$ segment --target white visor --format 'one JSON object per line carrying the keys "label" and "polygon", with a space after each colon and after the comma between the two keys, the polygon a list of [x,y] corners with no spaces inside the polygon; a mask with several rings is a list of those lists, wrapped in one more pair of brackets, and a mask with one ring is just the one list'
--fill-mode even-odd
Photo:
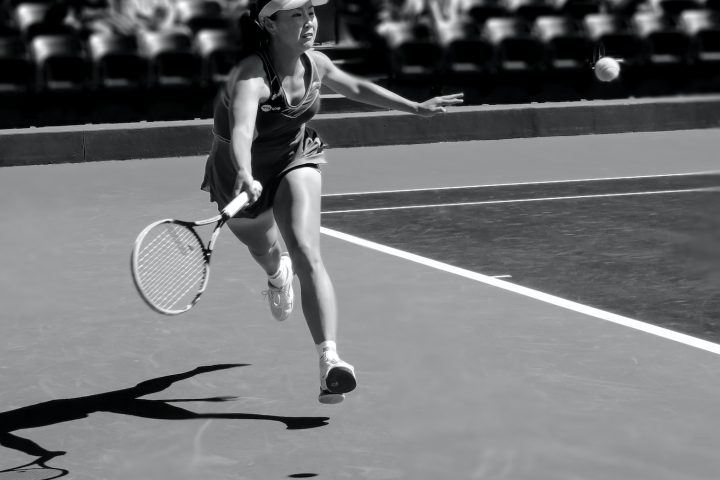
{"label": "white visor", "polygon": [[[290,10],[299,8],[306,4],[309,0],[271,0],[262,8],[258,14],[258,19],[260,22],[264,19],[282,10]],[[326,4],[329,0],[310,0],[313,7],[314,6],[318,6]]]}

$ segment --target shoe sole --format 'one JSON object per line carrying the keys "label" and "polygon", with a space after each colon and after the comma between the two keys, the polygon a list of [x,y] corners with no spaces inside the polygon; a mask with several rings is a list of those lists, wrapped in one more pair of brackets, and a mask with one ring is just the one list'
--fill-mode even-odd
{"label": "shoe sole", "polygon": [[339,394],[331,393],[327,391],[322,391],[318,399],[320,403],[325,404],[337,404],[343,402],[345,398],[345,394]]}
{"label": "shoe sole", "polygon": [[357,385],[356,379],[352,371],[345,367],[334,367],[328,373],[326,379],[326,387],[329,392],[335,394],[342,394],[347,393],[355,389]]}

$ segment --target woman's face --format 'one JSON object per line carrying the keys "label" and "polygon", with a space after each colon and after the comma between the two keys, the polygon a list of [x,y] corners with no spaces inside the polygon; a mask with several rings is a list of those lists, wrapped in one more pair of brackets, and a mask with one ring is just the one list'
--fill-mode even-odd
{"label": "woman's face", "polygon": [[290,47],[299,47],[303,50],[309,49],[313,46],[317,31],[318,23],[312,4],[309,0],[304,6],[295,9],[279,11],[274,15],[275,19],[269,19],[270,24],[265,26],[273,36],[274,40]]}

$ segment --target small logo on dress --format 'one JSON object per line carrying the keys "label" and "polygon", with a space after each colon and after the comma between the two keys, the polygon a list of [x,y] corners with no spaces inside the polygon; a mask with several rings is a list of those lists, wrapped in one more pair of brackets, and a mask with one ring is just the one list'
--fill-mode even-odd
{"label": "small logo on dress", "polygon": [[281,110],[281,107],[274,107],[270,105],[266,104],[260,106],[260,109],[264,112],[277,111]]}

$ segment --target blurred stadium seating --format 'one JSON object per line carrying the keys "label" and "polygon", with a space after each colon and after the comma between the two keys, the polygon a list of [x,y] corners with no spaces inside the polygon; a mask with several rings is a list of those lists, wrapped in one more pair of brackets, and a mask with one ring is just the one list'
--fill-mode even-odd
{"label": "blurred stadium seating", "polygon": [[240,41],[237,34],[228,28],[213,29],[215,28],[206,28],[198,31],[195,36],[195,48],[200,58],[202,65],[201,75],[200,79],[204,86],[216,86],[225,81],[236,62],[240,59],[241,49]]}
{"label": "blurred stadium seating", "polygon": [[89,63],[83,46],[79,38],[75,34],[68,33],[64,34],[37,34],[30,41],[31,55],[34,60],[37,74],[36,79],[36,90],[41,91],[81,91],[89,86]]}
{"label": "blurred stadium seating", "polygon": [[698,63],[716,65],[720,64],[720,12],[709,10],[685,10],[680,16],[680,25],[683,30],[689,37],[692,43],[692,51],[691,60]]}
{"label": "blurred stadium seating", "polygon": [[[571,98],[570,92],[574,92],[574,97],[580,98],[586,95],[592,83],[592,71],[590,67],[593,49],[593,44],[585,33],[576,16],[564,15],[538,16],[533,23],[533,33],[542,43],[546,71],[544,79],[545,87],[545,96],[548,100],[553,99],[553,93],[560,99],[566,100]],[[556,87],[554,93],[551,85]]]}
{"label": "blurred stadium seating", "polygon": [[564,74],[571,71],[587,71],[592,50],[590,41],[573,17],[567,16],[550,15],[537,17],[534,22],[533,33],[542,43],[548,65],[551,70]]}
{"label": "blurred stadium seating", "polygon": [[57,2],[37,3],[23,1],[17,4],[14,8],[14,18],[17,27],[24,37],[29,41],[38,35],[50,35],[71,33],[72,28],[63,22],[67,13],[67,9],[65,4]]}
{"label": "blurred stadium seating", "polygon": [[604,9],[604,3],[600,0],[559,0],[555,3],[558,9],[558,14],[571,17],[577,19],[581,18],[588,14],[599,13]]}
{"label": "blurred stadium seating", "polygon": [[[720,0],[471,0],[451,22],[434,22],[426,7],[412,18],[399,18],[389,10],[403,3],[397,0],[333,0],[322,10],[318,48],[345,69],[416,99],[434,93],[462,88],[469,103],[498,103],[677,94],[720,91]],[[98,31],[90,19],[111,9],[108,0],[3,0],[0,15],[0,128],[75,122],[100,122],[198,118],[209,116],[215,92],[240,57],[243,34],[238,19],[244,8],[241,0],[174,0],[176,28],[122,32]],[[619,82],[604,85],[593,80],[591,64],[602,54],[622,59],[623,73]],[[45,115],[47,109],[56,104],[73,110],[72,114]],[[325,111],[334,109],[332,101],[323,103]],[[125,110],[123,115],[114,114],[118,108]],[[22,101],[22,108],[12,107]]]}
{"label": "blurred stadium seating", "polygon": [[130,89],[139,90],[145,87],[148,77],[148,65],[145,57],[140,54],[136,36],[116,34],[118,35],[92,34],[88,41],[89,54],[92,61],[92,83],[95,89]]}
{"label": "blurred stadium seating", "polygon": [[28,56],[27,50],[24,42],[19,36],[15,35],[0,36],[0,92],[9,92],[13,94],[20,92],[24,92],[29,89],[34,75],[34,67]]}
{"label": "blurred stadium seating", "polygon": [[188,26],[194,34],[203,29],[222,29],[228,27],[230,19],[223,15],[222,6],[218,3],[211,0],[177,0],[176,5],[178,16],[178,22]]}
{"label": "blurred stadium seating", "polygon": [[488,39],[484,37],[476,23],[464,22],[459,25],[451,26],[448,33],[444,34],[441,42],[444,53],[443,67],[445,74],[451,77],[467,77],[471,80],[481,78],[485,81],[494,73],[494,48]]}
{"label": "blurred stadium seating", "polygon": [[482,25],[488,18],[505,16],[510,14],[506,5],[503,0],[473,0],[467,10],[467,14],[475,24]]}

